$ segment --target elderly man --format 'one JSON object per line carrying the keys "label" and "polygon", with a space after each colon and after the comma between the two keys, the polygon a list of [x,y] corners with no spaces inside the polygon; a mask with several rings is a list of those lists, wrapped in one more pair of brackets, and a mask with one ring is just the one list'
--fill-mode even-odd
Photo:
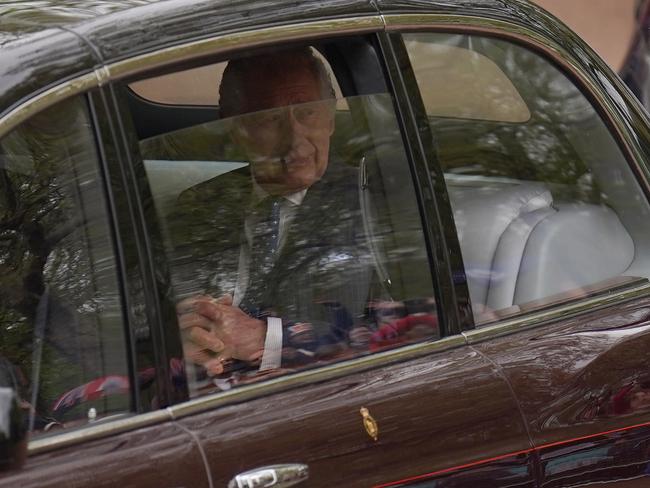
{"label": "elderly man", "polygon": [[182,194],[172,220],[178,253],[193,263],[186,284],[202,276],[209,278],[203,294],[191,296],[178,304],[179,322],[184,335],[185,358],[204,366],[210,375],[218,375],[234,360],[264,370],[300,364],[331,355],[344,349],[371,295],[372,268],[362,232],[363,224],[359,204],[357,169],[335,158],[329,145],[334,129],[335,100],[332,85],[321,61],[308,49],[295,49],[229,62],[220,87],[222,117],[231,119],[231,138],[244,154],[250,165],[191,188]]}

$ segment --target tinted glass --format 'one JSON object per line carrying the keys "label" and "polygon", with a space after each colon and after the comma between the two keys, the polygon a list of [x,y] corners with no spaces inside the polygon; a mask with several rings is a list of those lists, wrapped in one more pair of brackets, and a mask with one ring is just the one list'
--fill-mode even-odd
{"label": "tinted glass", "polygon": [[650,274],[650,237],[646,223],[650,214],[647,201],[618,145],[596,110],[570,79],[542,57],[522,47],[500,40],[469,35],[431,34],[406,34],[404,38],[424,101],[451,98],[456,106],[441,113],[433,103],[426,107],[452,205],[476,320],[482,322],[644,282]]}
{"label": "tinted glass", "polygon": [[15,365],[25,388],[24,396],[32,406],[31,427],[39,431],[85,424],[90,419],[128,410],[130,406],[125,341],[115,261],[102,184],[98,172],[99,161],[84,99],[74,99],[62,103],[30,119],[0,140],[0,353]]}
{"label": "tinted glass", "polygon": [[[410,172],[390,93],[378,93],[336,99],[332,91],[324,89],[310,73],[298,89],[289,81],[305,73],[266,84],[275,87],[267,97],[248,93],[241,103],[246,107],[220,107],[222,117],[205,123],[165,133],[141,141],[141,148],[155,204],[166,238],[187,361],[194,394],[232,386],[266,376],[294,371],[439,336],[434,295],[424,239]],[[244,335],[257,345],[253,350],[240,342]],[[234,90],[245,90],[251,79],[242,79]]]}

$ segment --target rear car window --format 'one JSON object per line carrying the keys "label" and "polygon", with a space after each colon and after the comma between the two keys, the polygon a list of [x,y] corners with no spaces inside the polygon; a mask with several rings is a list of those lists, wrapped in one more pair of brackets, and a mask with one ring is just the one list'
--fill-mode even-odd
{"label": "rear car window", "polygon": [[[432,90],[436,97],[458,97],[458,88],[467,93],[463,100],[487,99],[486,104],[499,105],[505,79],[521,102],[507,105],[528,109],[526,117],[466,117],[463,112],[442,114],[427,105],[430,126],[437,149],[437,157],[444,171],[461,248],[475,320],[483,323],[646,282],[650,272],[650,232],[647,225],[650,209],[646,198],[615,138],[585,95],[557,68],[539,55],[507,41],[479,36],[424,33],[403,35],[425,104]],[[481,86],[464,83],[464,72],[456,66],[462,59],[470,71],[476,57],[488,58],[500,75],[487,70]],[[428,82],[437,77],[448,81],[445,86]],[[466,52],[450,60],[445,52]]]}

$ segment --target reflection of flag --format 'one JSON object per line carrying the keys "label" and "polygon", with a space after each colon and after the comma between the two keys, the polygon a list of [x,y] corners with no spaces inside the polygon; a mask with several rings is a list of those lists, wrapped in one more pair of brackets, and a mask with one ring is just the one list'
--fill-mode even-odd
{"label": "reflection of flag", "polygon": [[126,376],[111,375],[98,378],[71,390],[62,395],[55,403],[52,411],[61,413],[75,406],[80,403],[106,397],[112,395],[129,393],[129,381]]}

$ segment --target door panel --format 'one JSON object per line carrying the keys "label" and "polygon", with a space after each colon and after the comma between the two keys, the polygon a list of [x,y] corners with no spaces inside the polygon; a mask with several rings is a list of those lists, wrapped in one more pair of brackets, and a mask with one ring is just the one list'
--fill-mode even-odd
{"label": "door panel", "polygon": [[621,480],[647,475],[647,467],[650,457],[648,448],[650,409],[647,393],[650,376],[650,356],[647,352],[650,346],[650,300],[645,298],[614,307],[480,344],[474,347],[491,358],[501,367],[511,383],[518,398],[536,447],[540,451],[543,486],[580,486],[588,481],[614,486]]}
{"label": "door panel", "polygon": [[189,486],[201,488],[210,486],[200,451],[192,436],[175,424],[169,422],[78,445],[30,457],[21,472],[0,479],[0,486],[33,488],[62,487],[70,488],[93,487],[121,487],[156,488]]}
{"label": "door panel", "polygon": [[[488,465],[484,460],[528,449],[530,445],[516,405],[506,384],[490,362],[469,348],[463,347],[414,360],[314,385],[197,415],[180,422],[201,438],[216,486],[223,486],[236,474],[261,466],[284,463],[303,463],[309,465],[310,475],[308,486],[398,486],[406,479],[435,480],[436,484],[423,486],[450,486],[489,474],[493,486],[503,486],[506,479],[509,486],[532,486],[528,455],[501,458]],[[378,424],[379,435],[376,443],[365,433],[359,409],[365,406]],[[480,465],[463,467],[476,462]]]}

